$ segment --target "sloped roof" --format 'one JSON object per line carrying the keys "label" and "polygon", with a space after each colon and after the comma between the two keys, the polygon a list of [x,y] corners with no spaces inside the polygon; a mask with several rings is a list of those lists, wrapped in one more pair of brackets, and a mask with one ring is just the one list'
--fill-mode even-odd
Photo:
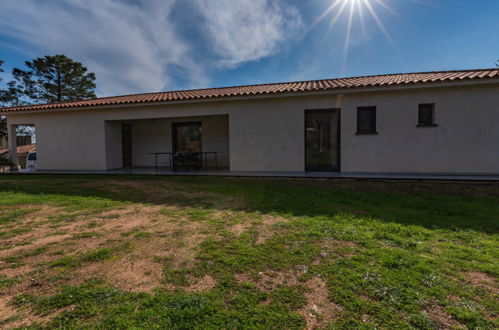
{"label": "sloped roof", "polygon": [[344,78],[264,84],[228,87],[187,90],[127,95],[100,98],[77,101],[14,107],[0,109],[0,112],[7,112],[37,110],[45,110],[67,108],[80,108],[94,106],[119,105],[141,103],[146,103],[208,99],[238,96],[253,96],[286,93],[293,93],[334,90],[339,89],[354,89],[370,87],[378,87],[430,83],[494,79],[499,79],[499,69],[477,69],[475,70],[443,71],[412,73],[394,74]]}
{"label": "sloped roof", "polygon": [[[17,152],[18,156],[20,154],[28,153],[35,150],[36,148],[36,144],[28,144],[30,145],[17,146]],[[10,149],[0,149],[0,155],[3,154],[7,153],[9,150]]]}

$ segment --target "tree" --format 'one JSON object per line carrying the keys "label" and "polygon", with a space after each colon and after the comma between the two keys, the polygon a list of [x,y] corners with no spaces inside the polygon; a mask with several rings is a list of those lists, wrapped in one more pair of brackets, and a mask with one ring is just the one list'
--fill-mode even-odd
{"label": "tree", "polygon": [[[4,117],[0,116],[0,138],[7,136],[7,127],[6,120]],[[0,89],[0,107],[4,105],[6,101],[7,97],[7,90]],[[0,73],[5,71],[1,68],[2,64],[3,66],[4,61],[0,60],[0,69]],[[2,81],[2,77],[0,77],[0,82]]]}
{"label": "tree", "polygon": [[[20,98],[20,92],[17,88],[16,81],[12,80],[13,81],[9,81],[3,89],[0,88],[0,107],[6,107],[11,106],[24,105]],[[0,60],[0,73],[5,71],[1,67],[4,61]],[[0,76],[0,82],[3,80]]]}
{"label": "tree", "polygon": [[12,166],[13,164],[9,158],[8,152],[4,154],[0,154],[0,168],[3,168],[5,166]]}
{"label": "tree", "polygon": [[[6,100],[7,91],[3,89],[0,89],[0,107],[3,106]],[[3,60],[0,60],[0,73],[4,72],[4,69],[3,71],[2,66],[4,62]],[[0,83],[2,82],[2,78],[0,75]],[[1,88],[1,84],[0,86]]]}
{"label": "tree", "polygon": [[5,118],[1,116],[0,117],[0,138],[6,137],[7,135],[7,123]]}
{"label": "tree", "polygon": [[21,102],[32,103],[44,103],[68,101],[74,101],[83,99],[96,97],[94,92],[95,84],[95,74],[91,72],[87,72],[87,68],[80,63],[73,60],[63,55],[39,57],[31,61],[26,61],[25,64],[28,69],[26,71],[16,68],[12,72],[15,80],[9,84],[11,92],[21,95]]}
{"label": "tree", "polygon": [[[18,90],[16,89],[16,85],[15,81],[9,81],[3,89],[0,84],[0,107],[6,107],[10,106],[21,105],[21,100],[19,96]],[[0,115],[0,138],[7,136],[7,125],[6,118]],[[1,67],[5,61],[0,60],[0,73],[5,72]],[[0,76],[0,83],[3,79]]]}
{"label": "tree", "polygon": [[[96,78],[94,73],[87,72],[87,68],[80,63],[73,60],[63,55],[57,55],[53,56],[47,56],[24,62],[28,70],[23,70],[15,68],[12,72],[14,79],[5,84],[4,88],[0,88],[0,107],[25,105],[39,103],[44,103],[68,101],[72,101],[95,97],[94,89],[96,86],[94,82]],[[0,117],[0,136],[7,136],[7,130],[5,118]],[[5,71],[1,67],[4,62],[0,60],[0,73]],[[23,127],[18,127],[18,132],[23,129]]]}

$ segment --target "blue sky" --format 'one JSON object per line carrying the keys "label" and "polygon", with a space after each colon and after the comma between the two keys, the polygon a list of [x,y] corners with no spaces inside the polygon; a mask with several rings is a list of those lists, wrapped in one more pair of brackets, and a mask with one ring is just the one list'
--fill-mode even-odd
{"label": "blue sky", "polygon": [[97,91],[99,96],[193,88],[390,73],[494,67],[499,57],[499,1],[495,0],[120,0],[1,0],[0,5],[0,59],[5,61],[4,67],[9,71],[13,67],[22,67],[24,61],[44,55],[64,54],[81,62],[97,75]]}

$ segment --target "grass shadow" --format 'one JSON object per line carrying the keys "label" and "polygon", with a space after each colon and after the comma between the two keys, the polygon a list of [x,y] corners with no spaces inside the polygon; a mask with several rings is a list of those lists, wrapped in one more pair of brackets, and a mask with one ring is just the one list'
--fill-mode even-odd
{"label": "grass shadow", "polygon": [[[59,203],[64,202],[64,198],[80,197],[89,198],[88,203],[93,204],[112,202],[125,203],[129,202],[169,206],[243,210],[277,215],[332,218],[336,215],[345,213],[362,218],[372,218],[378,221],[418,226],[430,229],[465,230],[473,230],[491,234],[499,232],[499,185],[486,185],[484,191],[477,191],[476,183],[441,183],[362,180],[317,180],[311,179],[297,180],[266,178],[177,177],[153,176],[58,175],[15,176],[0,176],[0,192],[28,194],[27,199],[40,202],[53,200]],[[236,202],[244,200],[244,204]]]}

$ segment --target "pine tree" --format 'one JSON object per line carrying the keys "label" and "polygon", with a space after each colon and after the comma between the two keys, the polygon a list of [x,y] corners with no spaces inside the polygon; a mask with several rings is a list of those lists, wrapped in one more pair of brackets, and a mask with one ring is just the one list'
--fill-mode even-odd
{"label": "pine tree", "polygon": [[[0,116],[0,138],[7,136],[7,125],[6,120],[4,117]],[[0,107],[4,106],[7,100],[7,90],[0,89]],[[4,71],[1,66],[3,65],[4,61],[0,60],[0,73]],[[0,82],[2,81],[2,77],[0,75]]]}
{"label": "pine tree", "polygon": [[16,82],[10,87],[23,97],[23,102],[30,103],[48,103],[55,102],[72,101],[96,97],[94,92],[95,84],[95,74],[91,72],[87,72],[87,68],[80,63],[73,60],[63,55],[39,57],[31,61],[26,61],[25,64],[28,69],[27,71],[15,68],[12,73]]}

